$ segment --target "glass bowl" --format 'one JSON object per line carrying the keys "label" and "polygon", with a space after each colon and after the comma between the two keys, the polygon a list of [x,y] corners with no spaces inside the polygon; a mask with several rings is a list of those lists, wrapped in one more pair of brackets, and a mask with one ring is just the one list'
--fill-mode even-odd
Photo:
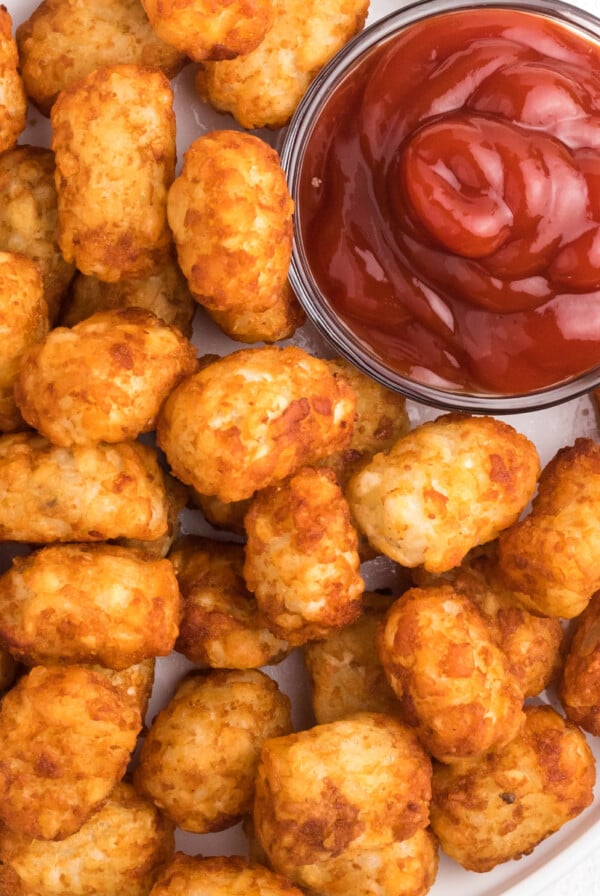
{"label": "glass bowl", "polygon": [[[392,220],[398,202],[389,196],[390,171],[396,163],[391,149],[385,161],[377,160],[379,174],[362,187],[364,167],[346,167],[346,152],[364,151],[365,158],[378,157],[379,144],[388,146],[404,110],[388,115],[380,110],[370,119],[369,103],[378,102],[387,89],[386,71],[382,56],[413,29],[434,24],[439,32],[453,33],[453,23],[469,24],[482,9],[499,17],[526,14],[528,21],[560,26],[600,54],[600,18],[558,0],[534,0],[467,3],[456,0],[422,0],[395,11],[371,25],[342,49],[314,80],[286,131],[281,148],[281,159],[295,206],[295,232],[289,280],[309,319],[341,355],[372,378],[418,402],[445,409],[504,414],[544,408],[572,399],[600,385],[600,228],[598,236],[598,282],[583,289],[564,286],[549,293],[545,255],[537,260],[538,270],[512,276],[517,290],[526,282],[545,295],[560,293],[556,301],[543,301],[531,311],[491,306],[482,309],[462,297],[458,312],[446,302],[456,294],[452,289],[440,294],[438,270],[428,260],[442,258],[440,272],[450,270],[449,255],[466,258],[464,270],[477,271],[489,261],[478,247],[466,256],[437,242],[441,230],[426,234],[418,288],[429,306],[418,311],[416,330],[404,308],[407,293],[388,271],[395,271],[398,251],[394,230],[402,236],[402,254],[422,230],[420,219],[415,228],[413,207],[405,218]],[[448,115],[444,132],[453,140],[456,130],[452,115],[461,114],[461,106],[432,101],[433,116],[416,122],[414,132],[402,135],[395,150],[413,140],[414,133]],[[368,278],[356,284],[339,276],[349,258],[338,254],[341,243],[363,259]],[[438,370],[421,355],[420,343],[430,348],[420,323],[433,319],[433,351],[446,367]],[[543,369],[539,377],[534,364],[501,353],[522,343],[532,347],[533,354]],[[361,286],[376,283],[383,282],[384,303],[373,304]],[[502,352],[486,349],[494,376],[473,377],[473,369],[485,370],[486,346],[500,340]],[[401,88],[418,100],[431,88],[426,77],[416,89]],[[402,55],[389,73],[389,84],[401,83]],[[576,333],[568,350],[554,341],[554,334]],[[361,192],[361,203],[353,211],[330,215],[330,209],[343,209]],[[382,278],[375,246],[390,252],[391,266],[384,262]],[[495,117],[478,94],[477,119]],[[455,334],[466,334],[470,355],[455,346]],[[399,196],[406,197],[414,183],[410,169]],[[498,285],[497,252],[491,266],[490,283]],[[531,203],[529,177],[522,176],[526,203]],[[515,127],[537,133],[544,129],[528,122]],[[365,121],[376,122],[366,141],[362,129]],[[600,119],[596,147],[600,187]],[[565,372],[561,365],[569,354],[575,369]],[[376,235],[373,243],[362,244],[365,231]],[[444,189],[455,175],[444,168]],[[444,159],[429,166],[437,176]],[[409,266],[406,283],[416,282]],[[478,332],[479,321],[485,321],[487,329]],[[447,375],[448,368],[457,372],[456,378]],[[406,72],[417,71],[407,63]],[[597,98],[600,105],[600,73]],[[504,185],[512,175],[504,173]]]}

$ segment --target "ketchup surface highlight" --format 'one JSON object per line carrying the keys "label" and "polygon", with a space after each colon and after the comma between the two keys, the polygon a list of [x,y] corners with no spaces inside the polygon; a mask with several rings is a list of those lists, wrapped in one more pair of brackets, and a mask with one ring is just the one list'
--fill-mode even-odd
{"label": "ketchup surface highlight", "polygon": [[347,75],[323,107],[305,150],[299,188],[299,224],[312,275],[338,315],[384,364],[427,385],[477,392],[517,394],[548,387],[600,364],[600,45],[580,32],[539,14],[501,8],[448,12],[406,27],[400,34],[375,47]]}

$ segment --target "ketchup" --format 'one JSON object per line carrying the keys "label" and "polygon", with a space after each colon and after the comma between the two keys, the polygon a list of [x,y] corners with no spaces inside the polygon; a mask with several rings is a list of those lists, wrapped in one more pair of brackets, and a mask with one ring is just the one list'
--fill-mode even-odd
{"label": "ketchup", "polygon": [[428,385],[478,392],[516,394],[548,387],[600,364],[600,47],[593,39],[541,15],[501,7],[444,13],[412,25],[374,49],[347,75],[325,105],[307,144],[299,187],[300,230],[313,276],[338,315],[386,366]]}

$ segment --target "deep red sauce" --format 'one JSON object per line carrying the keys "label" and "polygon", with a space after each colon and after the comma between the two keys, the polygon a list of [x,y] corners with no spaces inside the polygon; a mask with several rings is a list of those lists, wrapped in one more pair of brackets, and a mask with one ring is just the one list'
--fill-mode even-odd
{"label": "deep red sauce", "polygon": [[600,363],[600,46],[582,35],[536,14],[490,8],[445,14],[412,26],[376,49],[343,81],[326,105],[308,145],[300,183],[301,231],[314,277],[338,313],[388,366],[432,385],[460,386],[472,391],[518,393],[548,386]]}

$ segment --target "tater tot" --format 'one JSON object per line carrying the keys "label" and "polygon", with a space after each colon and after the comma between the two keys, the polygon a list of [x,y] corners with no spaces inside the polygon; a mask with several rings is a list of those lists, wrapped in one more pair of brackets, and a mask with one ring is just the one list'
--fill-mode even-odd
{"label": "tater tot", "polygon": [[301,892],[286,879],[263,866],[240,856],[189,856],[178,852],[151,891],[150,896],[189,896],[193,893],[202,893],[202,896],[248,896],[256,894],[263,896],[303,896]]}
{"label": "tater tot", "polygon": [[309,896],[349,896],[423,896],[428,893],[436,880],[439,862],[437,840],[429,830],[420,829],[410,838],[395,841],[377,849],[361,851],[351,850],[317,864],[301,866],[294,870],[294,880]]}
{"label": "tater tot", "polygon": [[597,592],[574,624],[574,632],[562,668],[558,684],[558,695],[567,718],[596,736],[600,736],[600,592]]}
{"label": "tater tot", "polygon": [[4,697],[0,706],[0,741],[3,747],[0,762],[0,820],[13,831],[35,839],[60,840],[74,834],[105,802],[116,784],[122,779],[141,727],[140,715],[103,675],[83,666],[34,667]]}
{"label": "tater tot", "polygon": [[248,588],[255,596],[260,610],[272,631],[295,645],[326,636],[329,632],[355,620],[361,614],[364,583],[361,577],[357,534],[351,522],[347,503],[332,471],[306,466],[279,485],[263,489],[256,496],[245,517],[247,537],[243,574]]}
{"label": "tater tot", "polygon": [[404,396],[389,389],[367,376],[347,361],[341,358],[328,360],[328,364],[335,376],[342,376],[349,382],[357,398],[355,420],[349,445],[319,462],[333,469],[343,487],[352,474],[378,453],[390,450],[399,438],[407,433],[410,425]]}
{"label": "tater tot", "polygon": [[434,768],[431,824],[444,852],[468,870],[482,872],[490,870],[501,863],[527,855],[543,840],[579,814],[592,802],[595,777],[594,757],[580,729],[564,719],[550,706],[526,707],[524,727],[508,745],[477,760],[466,761],[453,766],[438,765]]}
{"label": "tater tot", "polygon": [[223,830],[235,824],[251,809],[254,792],[254,783],[261,745],[266,738],[285,734],[291,730],[290,703],[274,681],[259,670],[225,670],[190,674],[180,684],[171,700],[154,719],[142,747],[134,778],[136,788],[151,799],[183,830],[199,833]]}
{"label": "tater tot", "polygon": [[306,90],[319,71],[340,48],[362,29],[368,12],[369,0],[330,0],[326,5],[315,0],[273,0],[274,18],[272,26],[256,49],[236,59],[201,63],[196,79],[196,88],[200,96],[221,111],[230,112],[244,128],[283,127],[288,123]]}
{"label": "tater tot", "polygon": [[51,111],[52,143],[56,161],[56,182],[58,197],[58,242],[67,261],[73,261],[81,272],[111,282],[126,277],[144,277],[156,273],[169,258],[172,244],[166,213],[166,197],[175,171],[175,123],[172,88],[163,72],[132,65],[116,65],[96,70],[61,92]]}
{"label": "tater tot", "polygon": [[117,784],[104,805],[76,833],[61,841],[37,840],[12,831],[4,826],[0,827],[0,856],[8,880],[12,877],[17,893],[48,896],[147,896],[152,886],[174,854],[174,832],[172,823],[161,814],[151,802],[137,794],[130,784],[122,782]]}
{"label": "tater tot", "polygon": [[19,136],[26,126],[27,100],[25,90],[19,69],[19,62],[17,45],[12,33],[12,18],[4,5],[0,9],[0,153],[10,149],[17,143]]}
{"label": "tater tot", "polygon": [[64,662],[79,663],[95,663],[120,671],[151,657],[168,655],[177,638],[181,607],[179,590],[172,564],[167,560],[154,560],[135,550],[113,545],[62,545],[49,546],[14,560],[12,568],[0,577],[0,642],[19,660],[29,666]]}
{"label": "tater tot", "polygon": [[[448,581],[459,591],[467,595],[480,611],[492,636],[507,658],[512,672],[517,679],[526,698],[538,695],[555,680],[563,658],[564,634],[560,620],[536,615],[523,608],[498,575],[495,560],[497,542],[486,547],[486,553],[473,557],[467,557],[461,566],[444,575],[443,579]],[[414,577],[417,585],[436,584],[436,578],[417,569]]]}
{"label": "tater tot", "polygon": [[306,317],[304,312],[289,284],[286,283],[272,306],[265,311],[254,311],[250,308],[208,312],[210,316],[224,334],[234,341],[250,344],[258,342],[272,343],[292,337],[297,329],[305,323]]}
{"label": "tater tot", "polygon": [[419,426],[397,441],[389,452],[378,454],[349,480],[346,491],[353,516],[373,547],[409,569],[421,565],[430,572],[443,572],[459,565],[470,549],[494,539],[500,531],[514,523],[533,495],[540,470],[539,458],[534,444],[508,424],[490,417],[473,417],[452,413]]}
{"label": "tater tot", "polygon": [[112,670],[103,666],[95,665],[90,668],[105,676],[119,693],[122,698],[138,712],[142,720],[145,719],[154,683],[156,662],[153,657],[122,670]]}
{"label": "tater tot", "polygon": [[0,337],[2,344],[2,353],[0,357],[0,432],[9,432],[27,428],[15,400],[14,387],[23,358],[28,348],[42,341],[46,336],[49,328],[48,309],[43,293],[42,278],[34,262],[24,255],[0,252]]}
{"label": "tater tot", "polygon": [[233,130],[217,130],[198,137],[185,152],[182,171],[169,189],[167,205],[169,223],[173,233],[180,266],[197,301],[210,311],[248,314],[265,312],[275,305],[286,290],[293,235],[292,215],[293,205],[277,152],[257,136]]}
{"label": "tater tot", "polygon": [[288,875],[296,867],[330,860],[350,850],[374,850],[413,836],[417,830],[427,828],[431,790],[431,762],[414,733],[399,721],[385,714],[359,713],[346,720],[339,720],[285,736],[267,740],[263,745],[257,778],[253,820],[256,837],[275,870]]}
{"label": "tater tot", "polygon": [[449,763],[480,755],[491,749],[501,747],[514,737],[522,722],[523,693],[516,678],[511,671],[506,657],[494,641],[486,623],[474,604],[449,584],[423,589],[411,588],[391,606],[378,636],[378,651],[388,679],[399,700],[402,716],[413,728],[430,753],[440,761]]}
{"label": "tater tot", "polygon": [[30,99],[47,116],[57,96],[65,88],[101,67],[121,63],[129,63],[160,69],[169,77],[173,77],[185,65],[185,55],[160,39],[152,28],[147,16],[138,0],[42,0],[26,21],[18,26],[16,36],[25,88]]}
{"label": "tater tot", "polygon": [[267,346],[240,350],[213,362],[182,382],[165,401],[158,418],[157,441],[165,453],[174,475],[203,494],[214,495],[224,502],[248,499],[257,490],[283,479],[296,469],[345,446],[351,437],[355,408],[355,394],[345,379],[334,377],[325,362],[294,346],[284,347]]}
{"label": "tater tot", "polygon": [[499,541],[499,571],[506,584],[515,594],[520,603],[534,613],[570,619],[578,615],[584,610],[595,591],[600,590],[600,444],[581,437],[573,445],[560,449],[543,470],[530,514],[501,534]]}
{"label": "tater tot", "polygon": [[0,155],[0,250],[25,254],[36,263],[42,274],[45,297],[51,322],[56,320],[60,306],[75,273],[75,264],[66,262],[58,246],[56,237],[58,216],[54,153],[45,147],[20,145]]}
{"label": "tater tot", "polygon": [[163,535],[152,540],[128,538],[121,538],[115,539],[115,543],[128,547],[138,549],[155,558],[162,558],[167,556],[174,542],[181,535],[181,514],[187,506],[189,497],[189,490],[185,485],[168,473],[163,471],[163,477],[168,510],[167,511],[167,529]]}
{"label": "tater tot", "polygon": [[68,299],[62,305],[59,321],[62,325],[71,327],[98,312],[131,307],[140,307],[152,312],[165,323],[177,327],[186,337],[191,338],[193,317],[197,306],[189,290],[184,276],[175,260],[171,258],[157,273],[144,278],[122,279],[113,283],[107,283],[97,278],[78,273],[74,278]]}
{"label": "tater tot", "polygon": [[212,0],[142,0],[142,4],[157,35],[167,43],[177,48],[192,60],[199,61],[207,59],[214,60],[230,59],[249,52],[257,47],[271,26],[273,15],[273,0],[229,0],[217,3]]}
{"label": "tater tot", "polygon": [[25,420],[55,445],[68,448],[78,445],[125,442],[155,428],[157,415],[164,400],[181,380],[197,370],[196,348],[178,330],[165,324],[151,312],[138,308],[99,312],[71,328],[55,327],[45,339],[24,352],[15,384],[15,399]]}
{"label": "tater tot", "polygon": [[361,616],[354,622],[329,634],[326,638],[306,644],[302,649],[310,681],[311,701],[316,721],[321,724],[343,718],[360,711],[380,712],[398,715],[400,707],[397,698],[387,680],[377,650],[375,636],[392,599],[389,597],[366,592],[362,600],[363,608]]}
{"label": "tater tot", "polygon": [[200,536],[185,536],[177,542],[169,556],[176,573],[183,601],[183,614],[175,648],[199,667],[238,669],[254,668],[278,662],[291,650],[289,643],[271,632],[259,612],[255,597],[248,590],[243,579],[244,547],[238,543],[218,541]]}
{"label": "tater tot", "polygon": [[54,446],[36,433],[19,433],[0,436],[0,541],[15,541],[39,543],[60,542],[96,542],[125,537],[149,540],[163,536],[168,528],[168,504],[163,477],[155,450],[137,442],[80,447],[69,450]]}

